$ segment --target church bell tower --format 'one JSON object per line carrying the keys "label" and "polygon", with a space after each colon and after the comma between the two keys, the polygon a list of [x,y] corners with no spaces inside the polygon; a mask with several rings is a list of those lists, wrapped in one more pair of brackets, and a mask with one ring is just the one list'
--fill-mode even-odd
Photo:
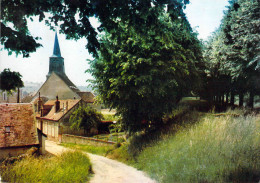
{"label": "church bell tower", "polygon": [[53,55],[50,57],[49,62],[49,71],[47,76],[47,80],[53,71],[54,72],[59,75],[62,76],[66,76],[65,72],[64,63],[64,59],[65,58],[61,57],[61,54],[59,44],[58,38],[57,35],[57,31],[55,34],[54,48],[53,51]]}

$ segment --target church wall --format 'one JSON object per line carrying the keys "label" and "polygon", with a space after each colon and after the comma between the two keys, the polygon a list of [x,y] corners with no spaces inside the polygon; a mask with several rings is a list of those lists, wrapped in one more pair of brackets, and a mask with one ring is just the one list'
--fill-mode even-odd
{"label": "church wall", "polygon": [[57,76],[56,74],[52,74],[48,79],[43,85],[38,92],[42,93],[41,94],[41,96],[47,97],[50,100],[56,99],[57,94],[59,98],[60,99],[73,99],[74,97],[77,99],[81,98],[67,86],[62,79]]}

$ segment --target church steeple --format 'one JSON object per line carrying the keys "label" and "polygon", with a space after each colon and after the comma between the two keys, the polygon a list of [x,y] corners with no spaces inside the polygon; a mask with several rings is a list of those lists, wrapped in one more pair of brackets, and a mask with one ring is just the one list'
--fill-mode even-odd
{"label": "church steeple", "polygon": [[50,73],[54,72],[59,75],[62,76],[66,76],[64,66],[64,59],[65,58],[61,57],[61,54],[59,44],[57,33],[56,31],[55,33],[54,46],[53,50],[53,54],[50,58],[49,63],[49,71],[47,77],[48,80],[48,77],[52,74]]}
{"label": "church steeple", "polygon": [[57,33],[57,32],[56,30],[55,35],[54,47],[53,52],[53,56],[61,57],[61,54],[59,44]]}

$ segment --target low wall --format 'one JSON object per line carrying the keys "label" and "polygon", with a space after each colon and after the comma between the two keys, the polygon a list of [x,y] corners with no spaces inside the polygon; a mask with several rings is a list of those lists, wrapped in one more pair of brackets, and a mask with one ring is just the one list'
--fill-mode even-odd
{"label": "low wall", "polygon": [[16,147],[10,147],[0,148],[0,160],[4,159],[8,157],[11,157],[20,155],[26,153],[30,148],[35,147],[39,148],[39,144],[35,144],[35,145],[24,146],[18,147],[20,146]]}
{"label": "low wall", "polygon": [[62,143],[73,143],[77,144],[92,145],[98,146],[105,145],[112,145],[116,143],[114,142],[101,140],[93,138],[80,136],[73,135],[67,134],[62,134]]}

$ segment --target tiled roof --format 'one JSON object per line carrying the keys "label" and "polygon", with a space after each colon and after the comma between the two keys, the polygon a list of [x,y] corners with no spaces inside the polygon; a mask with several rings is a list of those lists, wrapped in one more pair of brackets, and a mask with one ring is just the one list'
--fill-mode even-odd
{"label": "tiled roof", "polygon": [[77,93],[82,99],[83,100],[86,102],[91,103],[92,103],[96,100],[94,100],[95,95],[93,93],[89,92],[77,92]]}
{"label": "tiled roof", "polygon": [[[56,111],[55,113],[55,101],[57,100],[50,100],[45,103],[44,106],[53,106],[47,115],[40,117],[40,114],[36,114],[37,119],[38,118],[47,119],[45,120],[59,121],[63,116],[67,114],[67,112],[71,110],[74,106],[80,102],[80,99],[74,99],[76,100],[70,99],[66,100],[59,100],[60,102],[60,108],[57,113]],[[66,103],[68,103],[68,109],[66,109]]]}
{"label": "tiled roof", "polygon": [[26,104],[18,103],[20,104],[15,103],[17,104],[0,104],[0,148],[8,147],[21,146],[33,145],[37,143],[37,136],[34,118],[33,108],[32,104]]}

